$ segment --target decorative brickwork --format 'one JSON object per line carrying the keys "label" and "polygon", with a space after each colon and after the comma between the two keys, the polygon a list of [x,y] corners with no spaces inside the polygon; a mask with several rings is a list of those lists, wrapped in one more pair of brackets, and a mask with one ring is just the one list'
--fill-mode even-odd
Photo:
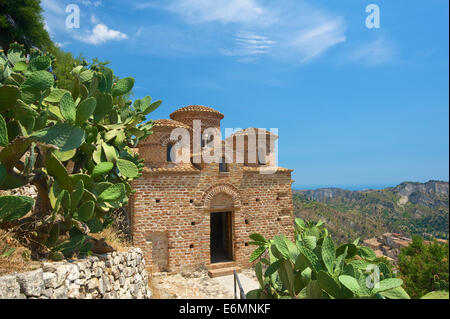
{"label": "decorative brickwork", "polygon": [[[139,145],[139,152],[146,164],[142,177],[132,183],[136,192],[130,201],[130,214],[134,245],[142,249],[148,264],[153,265],[154,271],[162,271],[177,272],[201,265],[211,265],[211,255],[222,258],[220,249],[224,249],[229,260],[242,267],[250,267],[249,258],[255,246],[248,245],[250,235],[257,232],[268,238],[284,233],[293,240],[293,207],[291,186],[292,182],[290,169],[280,168],[273,174],[260,174],[258,165],[251,167],[246,163],[228,163],[227,172],[219,172],[219,163],[202,163],[194,166],[190,163],[171,163],[166,161],[166,149],[171,129],[186,125],[191,127],[194,119],[202,119],[202,130],[207,127],[216,127],[220,130],[220,121],[224,116],[219,112],[208,107],[191,106],[174,112],[171,116],[174,121],[168,120],[160,121],[161,125],[153,127],[154,133]],[[229,213],[214,219],[219,225],[212,223],[211,215],[218,212]],[[228,247],[222,247],[216,251],[211,248],[226,242]]]}
{"label": "decorative brickwork", "polygon": [[[216,207],[220,207],[221,205],[226,207],[225,201],[227,203],[231,202],[238,207],[240,207],[240,197],[238,191],[234,186],[225,184],[218,184],[211,187],[205,193],[203,200],[203,206],[206,208],[213,206]],[[211,203],[213,200],[214,204]]]}

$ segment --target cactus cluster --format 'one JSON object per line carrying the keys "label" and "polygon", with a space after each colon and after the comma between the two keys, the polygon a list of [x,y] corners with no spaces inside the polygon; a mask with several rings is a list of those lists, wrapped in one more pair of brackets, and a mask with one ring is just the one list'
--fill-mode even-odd
{"label": "cactus cluster", "polygon": [[[35,222],[35,240],[52,259],[61,259],[74,253],[89,254],[90,246],[87,240],[91,233],[99,232],[111,223],[111,211],[126,204],[131,193],[130,181],[141,176],[143,163],[132,150],[140,140],[151,134],[152,121],[146,121],[146,116],[160,105],[161,101],[152,102],[150,97],[136,100],[133,105],[127,98],[134,85],[134,80],[131,76],[119,80],[105,64],[79,65],[72,70],[72,90],[59,89],[51,71],[52,57],[36,50],[27,54],[21,45],[12,44],[7,54],[0,52],[0,190],[8,190],[31,184],[37,187],[39,204],[31,215]],[[24,196],[0,196],[0,223],[17,221],[30,213],[35,200]]]}
{"label": "cactus cluster", "polygon": [[358,245],[359,240],[336,247],[333,242],[322,222],[315,223],[296,218],[295,223],[295,244],[283,235],[275,236],[271,241],[258,234],[251,234],[252,244],[258,246],[251,255],[250,262],[256,262],[255,271],[260,285],[259,289],[249,291],[246,298],[255,299],[276,299],[283,298],[306,299],[351,299],[355,298],[404,299],[409,299],[408,295],[402,287],[403,281],[395,276],[384,262],[377,259],[375,254],[370,248]]}

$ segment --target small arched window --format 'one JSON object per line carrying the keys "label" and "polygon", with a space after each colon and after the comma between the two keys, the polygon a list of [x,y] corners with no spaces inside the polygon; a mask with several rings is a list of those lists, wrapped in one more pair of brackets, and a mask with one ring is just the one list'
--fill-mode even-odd
{"label": "small arched window", "polygon": [[167,150],[166,157],[166,161],[169,162],[174,162],[174,159],[171,158],[171,153],[173,145],[172,143],[168,143],[167,145],[166,152]]}
{"label": "small arched window", "polygon": [[229,171],[228,162],[227,164],[224,157],[222,157],[219,163],[219,172],[229,172]]}
{"label": "small arched window", "polygon": [[258,148],[258,165],[265,165],[266,163],[266,153],[264,148]]}
{"label": "small arched window", "polygon": [[202,148],[206,147],[206,145],[210,143],[214,140],[214,136],[213,134],[209,135],[210,134],[205,134],[201,140],[201,146]]}

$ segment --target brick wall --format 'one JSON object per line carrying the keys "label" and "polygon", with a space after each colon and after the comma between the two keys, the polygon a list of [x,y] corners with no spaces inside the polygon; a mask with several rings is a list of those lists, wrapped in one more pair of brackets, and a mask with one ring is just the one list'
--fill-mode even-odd
{"label": "brick wall", "polygon": [[229,164],[230,172],[224,173],[219,172],[218,164],[207,164],[203,170],[177,171],[146,170],[141,178],[133,182],[133,188],[137,190],[130,203],[134,245],[142,249],[148,263],[152,264],[155,270],[178,271],[201,264],[208,265],[210,261],[210,211],[232,211],[233,259],[242,267],[249,266],[248,259],[255,246],[248,245],[250,234],[257,232],[268,238],[284,233],[293,239],[293,211],[290,170],[268,175],[259,174],[256,170],[246,171],[242,164]]}

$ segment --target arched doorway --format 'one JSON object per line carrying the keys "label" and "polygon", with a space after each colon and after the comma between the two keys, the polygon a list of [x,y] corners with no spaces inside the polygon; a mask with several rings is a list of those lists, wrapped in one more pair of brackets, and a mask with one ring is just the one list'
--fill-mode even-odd
{"label": "arched doorway", "polygon": [[232,233],[232,212],[211,212],[210,221],[210,251],[211,263],[215,263],[233,261],[233,248]]}
{"label": "arched doorway", "polygon": [[235,230],[236,214],[239,214],[241,202],[239,191],[231,184],[224,183],[211,186],[204,194],[203,199],[203,208],[209,220],[209,262],[212,264],[217,263],[234,261],[236,258],[235,235]]}
{"label": "arched doorway", "polygon": [[225,193],[219,193],[213,197],[210,203],[210,263],[216,263],[233,261],[233,205],[233,200],[231,196]]}

